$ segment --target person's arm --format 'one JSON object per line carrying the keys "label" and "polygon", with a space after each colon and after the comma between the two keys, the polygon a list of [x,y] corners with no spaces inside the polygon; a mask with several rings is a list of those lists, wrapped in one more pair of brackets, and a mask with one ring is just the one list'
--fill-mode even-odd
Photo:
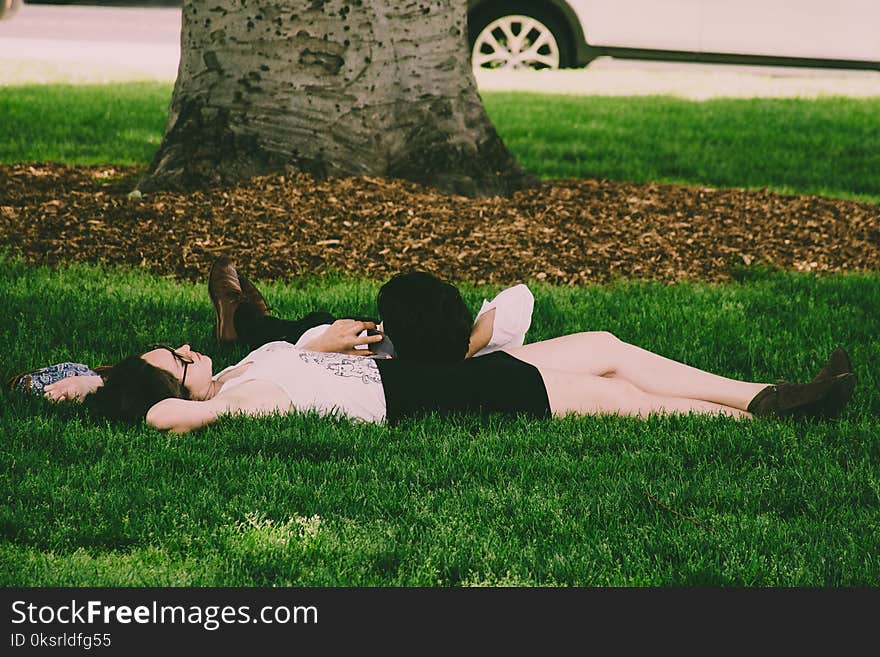
{"label": "person's arm", "polygon": [[478,316],[474,324],[471,332],[468,351],[465,358],[470,358],[488,345],[492,337],[494,329],[495,308],[490,308],[488,311]]}
{"label": "person's arm", "polygon": [[48,385],[44,389],[44,396],[53,401],[73,401],[82,402],[87,395],[94,392],[103,385],[104,379],[99,375],[85,375],[81,376],[69,376],[65,378]]}
{"label": "person's arm", "polygon": [[348,319],[341,319],[336,321],[326,329],[323,333],[301,347],[312,351],[341,353],[351,355],[370,355],[369,349],[356,349],[360,345],[366,345],[379,342],[384,338],[380,335],[360,335],[364,330],[377,328],[375,323]]}
{"label": "person's arm", "polygon": [[241,383],[227,394],[219,394],[210,400],[200,401],[171,398],[159,402],[150,408],[146,417],[147,424],[157,429],[170,431],[174,433],[185,433],[212,424],[219,417],[226,414],[243,413],[250,416],[264,415],[288,411],[292,401],[279,386],[267,381],[252,380]]}
{"label": "person's arm", "polygon": [[534,307],[534,297],[526,285],[518,284],[502,291],[490,301],[484,302],[473,328],[468,354],[469,357],[477,357],[503,349],[520,346],[524,343],[525,335],[531,323],[532,312]]}
{"label": "person's arm", "polygon": [[225,409],[213,399],[205,401],[187,400],[175,398],[168,398],[157,403],[148,410],[146,417],[147,424],[159,430],[166,430],[176,433],[185,433],[213,423]]}

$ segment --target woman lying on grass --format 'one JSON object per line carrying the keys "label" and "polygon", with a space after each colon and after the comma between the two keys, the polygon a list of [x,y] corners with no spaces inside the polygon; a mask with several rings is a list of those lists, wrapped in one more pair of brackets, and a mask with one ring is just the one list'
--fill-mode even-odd
{"label": "woman lying on grass", "polygon": [[[846,352],[837,348],[812,382],[800,384],[780,383],[773,385],[737,381],[693,368],[620,341],[608,332],[580,333],[522,346],[511,346],[478,358],[463,358],[470,349],[465,336],[457,361],[432,362],[413,358],[375,359],[358,354],[357,347],[380,341],[382,336],[365,336],[363,330],[376,328],[372,322],[338,320],[302,346],[283,340],[270,341],[251,352],[237,364],[213,376],[211,359],[183,345],[175,350],[164,345],[129,357],[112,368],[103,385],[87,397],[86,401],[98,414],[115,419],[147,423],[159,429],[183,433],[211,424],[221,415],[239,413],[254,416],[301,411],[337,414],[368,421],[394,423],[406,417],[433,412],[444,414],[461,412],[518,414],[539,418],[569,415],[614,414],[643,417],[653,413],[721,414],[748,419],[752,416],[834,418],[843,410],[853,391],[855,380]],[[233,333],[227,310],[215,299],[219,333]],[[238,305],[252,315],[269,316],[251,300],[238,299]],[[392,307],[404,309],[423,303],[424,299],[397,298]],[[395,344],[419,339],[397,326],[393,338]],[[236,308],[235,327],[243,326]],[[405,315],[395,321],[407,323]]]}
{"label": "woman lying on grass", "polygon": [[[462,412],[519,414],[539,418],[569,415],[615,414],[645,417],[652,413],[719,414],[745,418],[755,416],[835,418],[850,399],[855,378],[848,368],[845,352],[837,349],[812,383],[768,385],[736,381],[691,368],[620,341],[607,332],[574,334],[451,364],[431,364],[392,359],[376,360],[360,356],[322,352],[318,344],[307,350],[285,342],[272,342],[250,353],[239,363],[212,377],[211,359],[183,345],[177,349],[159,347],[115,365],[104,386],[87,398],[92,408],[107,417],[133,421],[144,419],[155,428],[184,433],[210,424],[223,414],[240,413],[253,416],[311,410],[375,422],[392,422],[431,411],[443,414]],[[338,334],[339,339],[354,338],[362,328],[357,322]]]}

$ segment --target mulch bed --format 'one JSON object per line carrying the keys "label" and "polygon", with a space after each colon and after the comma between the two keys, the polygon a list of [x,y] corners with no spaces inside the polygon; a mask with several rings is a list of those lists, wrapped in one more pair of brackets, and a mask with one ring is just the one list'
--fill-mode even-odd
{"label": "mulch bed", "polygon": [[506,199],[450,197],[408,182],[370,178],[316,180],[297,174],[262,177],[238,186],[187,194],[155,193],[140,199],[128,197],[143,170],[133,167],[38,165],[0,165],[0,248],[36,263],[98,262],[132,265],[187,280],[203,280],[216,256],[228,254],[256,279],[289,278],[300,273],[344,272],[380,281],[404,269],[421,268],[450,280],[505,284],[531,279],[569,285],[629,278],[664,280],[727,280],[740,267],[758,264],[800,271],[822,272],[880,270],[880,206],[819,197],[784,195],[762,191],[590,180],[555,181]]}

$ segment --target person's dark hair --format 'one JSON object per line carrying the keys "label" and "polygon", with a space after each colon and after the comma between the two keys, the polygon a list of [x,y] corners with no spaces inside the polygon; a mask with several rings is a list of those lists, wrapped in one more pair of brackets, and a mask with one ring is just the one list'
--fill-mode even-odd
{"label": "person's dark hair", "polygon": [[377,304],[384,330],[394,345],[398,358],[428,362],[456,362],[464,359],[468,350],[473,317],[456,287],[425,272],[414,271],[396,275],[381,287],[378,295]]}
{"label": "person's dark hair", "polygon": [[188,392],[170,372],[152,365],[146,361],[138,354],[127,357],[106,371],[104,383],[97,391],[87,396],[85,402],[90,411],[101,417],[129,423],[137,423],[144,420],[149,409],[158,402],[168,398],[189,398]]}

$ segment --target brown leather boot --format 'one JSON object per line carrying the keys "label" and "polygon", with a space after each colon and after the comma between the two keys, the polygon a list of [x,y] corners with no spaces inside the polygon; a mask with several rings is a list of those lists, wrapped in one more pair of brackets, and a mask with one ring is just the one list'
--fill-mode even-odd
{"label": "brown leather boot", "polygon": [[236,310],[243,300],[242,290],[238,274],[230,258],[222,256],[213,263],[209,274],[208,291],[215,310],[215,337],[221,345],[235,343],[238,338],[233,319]]}
{"label": "brown leather boot", "polygon": [[242,295],[242,302],[252,304],[257,310],[260,315],[269,315],[269,308],[263,296],[259,291],[244,274],[239,274],[238,278],[240,284]]}
{"label": "brown leather boot", "polygon": [[845,373],[853,373],[851,362],[847,353],[843,348],[837,347],[832,353],[822,368],[813,380],[816,381]]}
{"label": "brown leather boot", "polygon": [[[837,417],[842,411],[851,397],[857,378],[853,376],[848,384],[835,386],[819,405],[816,416],[822,419],[831,419]],[[828,360],[814,379],[814,381],[837,376],[844,373],[854,374],[850,359],[846,351],[838,346],[831,354]]]}
{"label": "brown leather boot", "polygon": [[813,414],[813,416],[819,419],[832,419],[837,417],[843,410],[851,398],[857,379],[854,373],[850,372],[839,375],[840,380],[836,382],[826,397],[817,404]]}
{"label": "brown leather boot", "polygon": [[792,417],[796,418],[811,417],[823,419],[837,416],[851,396],[855,383],[855,376],[850,371],[803,384],[797,384],[782,382],[764,388],[750,403],[747,410],[757,417]]}

